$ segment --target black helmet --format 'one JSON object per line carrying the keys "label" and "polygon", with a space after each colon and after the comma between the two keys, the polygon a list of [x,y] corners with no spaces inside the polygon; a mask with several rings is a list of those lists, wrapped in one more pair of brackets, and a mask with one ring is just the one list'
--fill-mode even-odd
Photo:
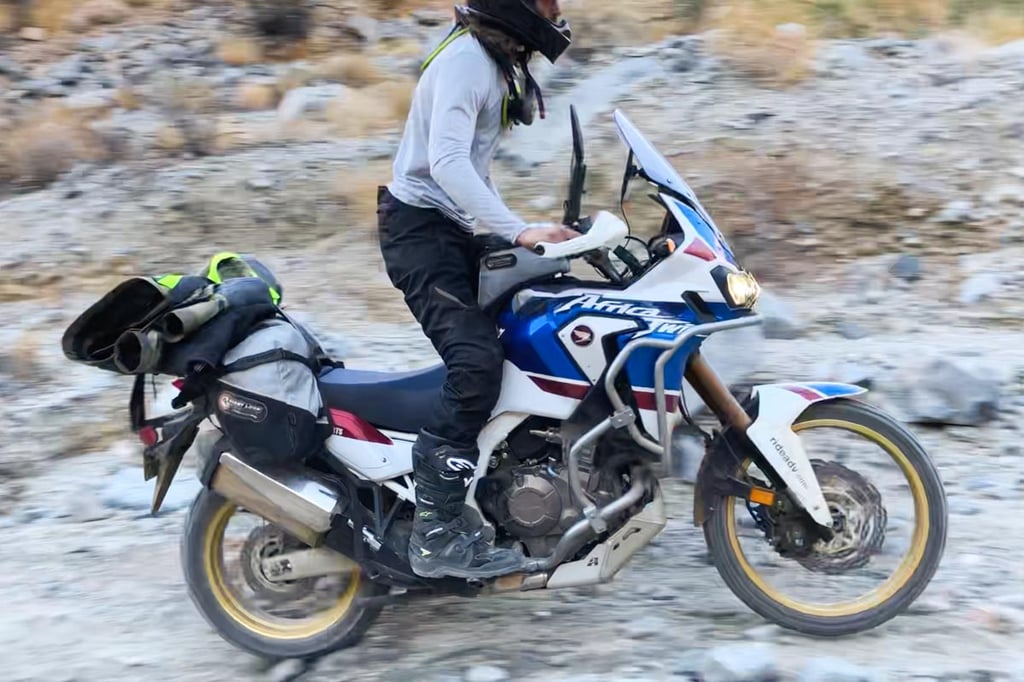
{"label": "black helmet", "polygon": [[571,44],[571,31],[567,20],[561,19],[556,23],[539,14],[535,7],[535,0],[468,0],[467,5],[456,7],[457,13],[474,17],[482,24],[490,25],[520,42],[529,50],[539,52],[545,56],[549,62],[554,63],[558,58]]}

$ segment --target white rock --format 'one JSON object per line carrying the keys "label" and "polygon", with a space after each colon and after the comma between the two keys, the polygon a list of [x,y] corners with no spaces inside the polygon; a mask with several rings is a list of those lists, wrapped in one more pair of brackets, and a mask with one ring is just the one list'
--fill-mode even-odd
{"label": "white rock", "polygon": [[806,26],[799,23],[791,22],[778,25],[775,28],[775,32],[777,36],[789,38],[804,38],[807,34]]}
{"label": "white rock", "polygon": [[299,677],[305,668],[304,662],[296,658],[279,662],[267,671],[266,677],[269,682],[289,682]]}
{"label": "white rock", "polygon": [[250,178],[246,183],[247,187],[252,190],[261,191],[269,189],[273,186],[273,181],[267,178],[261,177],[256,177],[254,178]]}
{"label": "white rock", "polygon": [[981,359],[945,354],[926,361],[916,368],[904,368],[899,379],[904,385],[889,390],[898,408],[905,413],[904,418],[908,421],[916,423],[935,423],[972,426],[987,422],[996,417],[1000,407],[1001,389],[1000,372]]}
{"label": "white rock", "polygon": [[778,675],[776,667],[774,648],[768,643],[752,643],[721,646],[710,650],[701,665],[701,682],[767,682],[775,679]]}
{"label": "white rock", "polygon": [[485,665],[471,667],[467,672],[464,679],[468,682],[500,682],[509,678],[508,673],[501,668],[495,666]]}
{"label": "white rock", "polygon": [[950,224],[960,224],[968,222],[974,218],[974,206],[972,202],[967,200],[956,200],[948,203],[939,213],[934,219],[935,222]]}
{"label": "white rock", "polygon": [[24,27],[19,31],[19,36],[22,40],[37,42],[46,40],[48,36],[47,32],[44,28],[36,27]]}
{"label": "white rock", "polygon": [[991,205],[998,205],[1002,203],[1017,205],[1024,205],[1024,187],[1020,184],[1007,182],[995,186],[985,194],[984,199],[985,203]]}
{"label": "white rock", "polygon": [[556,206],[558,202],[556,198],[549,195],[543,195],[533,199],[529,203],[530,207],[535,210],[544,211],[550,210]]}
{"label": "white rock", "polygon": [[799,338],[803,333],[803,324],[793,308],[781,298],[768,292],[762,292],[756,307],[758,312],[764,317],[764,323],[762,327],[765,338],[774,339],[792,339]]}
{"label": "white rock", "polygon": [[[148,511],[151,506],[155,480],[145,481],[141,468],[123,468],[108,479],[99,494],[102,501],[108,508],[135,511]],[[182,509],[189,505],[202,487],[191,471],[180,469],[170,487],[161,508],[161,512],[170,512]]]}
{"label": "white rock", "polygon": [[698,436],[680,433],[673,439],[673,467],[676,474],[685,482],[695,483],[700,463],[705,453],[704,441]]}
{"label": "white rock", "polygon": [[669,626],[665,620],[656,616],[643,616],[626,624],[624,628],[625,633],[632,639],[645,639],[654,637],[668,630]]}
{"label": "white rock", "polygon": [[346,28],[364,41],[371,44],[376,42],[379,30],[377,20],[371,17],[360,15],[356,15],[347,20],[346,24]]}
{"label": "white rock", "polygon": [[994,604],[978,609],[973,615],[974,620],[980,620],[987,629],[993,632],[1004,634],[1013,634],[1024,631],[1024,611],[1008,606]]}
{"label": "white rock", "polygon": [[842,659],[833,657],[814,658],[807,662],[797,677],[797,682],[881,682],[884,678],[879,672],[873,669],[856,665]]}
{"label": "white rock", "polygon": [[959,296],[959,301],[964,304],[975,304],[991,296],[1001,290],[1004,285],[1004,276],[1000,273],[978,273],[970,277],[962,283]]}
{"label": "white rock", "polygon": [[277,111],[278,119],[283,122],[292,122],[314,114],[318,114],[324,111],[330,102],[344,95],[346,88],[343,84],[324,84],[326,85],[311,86],[296,88],[287,92],[278,107]]}

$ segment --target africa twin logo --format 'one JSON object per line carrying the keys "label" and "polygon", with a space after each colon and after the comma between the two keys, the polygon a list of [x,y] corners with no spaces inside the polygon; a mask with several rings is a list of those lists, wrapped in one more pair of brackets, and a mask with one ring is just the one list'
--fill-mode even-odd
{"label": "africa twin logo", "polygon": [[589,310],[642,317],[653,317],[658,318],[662,317],[660,309],[638,306],[631,302],[618,301],[610,299],[602,299],[599,295],[587,294],[578,297],[556,308],[554,312],[558,313],[570,310],[577,307]]}
{"label": "africa twin logo", "polygon": [[[687,322],[681,322],[675,317],[656,308],[637,305],[633,302],[610,299],[603,299],[597,294],[586,294],[573,299],[556,308],[554,312],[559,313],[578,308],[590,311],[609,313],[642,318],[652,323],[650,330],[656,333],[678,334],[692,325]],[[588,345],[578,340],[576,334],[577,330],[582,329],[590,330],[585,327],[578,327],[572,331],[572,341],[578,345]]]}

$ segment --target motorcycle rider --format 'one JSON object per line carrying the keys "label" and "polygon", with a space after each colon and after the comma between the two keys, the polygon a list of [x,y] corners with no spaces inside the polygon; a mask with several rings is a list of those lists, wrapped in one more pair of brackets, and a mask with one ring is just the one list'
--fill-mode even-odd
{"label": "motorcycle rider", "polygon": [[479,456],[477,438],[498,400],[502,375],[503,352],[494,322],[476,304],[480,247],[474,233],[487,232],[528,248],[540,242],[561,242],[580,235],[559,223],[528,224],[505,206],[488,173],[500,137],[515,123],[531,125],[536,107],[544,117],[542,95],[527,66],[535,51],[554,63],[572,41],[569,25],[560,15],[558,0],[472,0],[455,8],[456,21],[451,33],[425,61],[394,163],[392,183],[378,189],[378,233],[386,272],[446,365],[447,377],[428,423],[423,425],[413,449],[416,511],[408,553],[412,570],[422,577],[488,578],[521,569],[525,559],[519,551],[494,548],[481,522],[464,502]]}

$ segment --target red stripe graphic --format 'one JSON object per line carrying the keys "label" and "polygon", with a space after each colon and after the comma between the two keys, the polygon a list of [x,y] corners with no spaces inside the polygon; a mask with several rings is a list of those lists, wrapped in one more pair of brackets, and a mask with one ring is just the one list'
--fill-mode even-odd
{"label": "red stripe graphic", "polygon": [[708,246],[698,239],[694,239],[686,248],[683,252],[689,255],[692,255],[706,261],[714,261],[717,256]]}
{"label": "red stripe graphic", "polygon": [[[577,400],[584,399],[591,387],[586,385],[571,383],[547,377],[530,375],[530,379],[544,392]],[[634,387],[633,391],[637,401],[637,406],[641,409],[655,411],[657,410],[655,395],[651,389],[640,389]],[[666,410],[671,413],[676,410],[679,403],[679,395],[671,393],[666,393]]]}
{"label": "red stripe graphic", "polygon": [[392,441],[368,422],[354,414],[330,407],[329,412],[334,435],[366,442],[393,445]]}
{"label": "red stripe graphic", "polygon": [[[654,392],[640,389],[633,388],[637,403],[637,406],[641,409],[654,411],[658,410]],[[666,408],[669,413],[675,411],[679,401],[679,396],[667,392],[666,397]]]}
{"label": "red stripe graphic", "polygon": [[584,398],[590,389],[589,385],[576,384],[560,381],[554,379],[531,375],[530,378],[539,388],[545,392],[570,398],[580,400]]}
{"label": "red stripe graphic", "polygon": [[783,388],[800,396],[810,402],[818,401],[824,396],[811,388],[795,385],[785,385]]}

